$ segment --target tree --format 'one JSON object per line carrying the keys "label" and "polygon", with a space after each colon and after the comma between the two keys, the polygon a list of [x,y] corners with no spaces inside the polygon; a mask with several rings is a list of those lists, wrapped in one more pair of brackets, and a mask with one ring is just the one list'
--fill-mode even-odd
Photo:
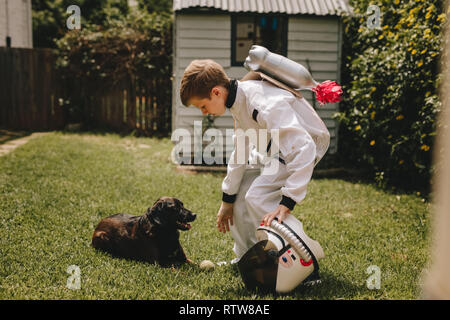
{"label": "tree", "polygon": [[66,24],[67,19],[70,15],[66,9],[71,5],[78,5],[81,10],[81,25],[92,24],[101,25],[105,24],[107,17],[112,14],[119,15],[126,15],[128,12],[128,4],[127,0],[32,0],[33,37],[34,47],[41,47],[56,48],[55,41],[63,37],[68,31]]}

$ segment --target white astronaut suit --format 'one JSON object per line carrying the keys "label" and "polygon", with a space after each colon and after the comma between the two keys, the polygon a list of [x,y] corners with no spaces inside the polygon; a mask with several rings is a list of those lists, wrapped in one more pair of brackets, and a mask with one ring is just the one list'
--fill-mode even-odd
{"label": "white astronaut suit", "polygon": [[259,141],[248,141],[243,151],[238,145],[236,132],[234,138],[234,149],[231,154],[227,169],[227,174],[222,184],[223,202],[233,203],[233,225],[230,229],[235,242],[233,250],[237,258],[232,261],[237,262],[257,241],[255,232],[264,215],[275,210],[280,203],[292,210],[296,203],[300,203],[306,196],[307,185],[311,178],[315,166],[324,155],[329,147],[330,136],[326,126],[306,99],[297,97],[288,91],[281,89],[266,81],[254,80],[242,81],[232,80],[226,105],[232,115],[235,122],[235,129],[241,129],[245,131],[249,129],[265,129],[270,133],[274,128],[279,134],[269,136],[267,146]]}

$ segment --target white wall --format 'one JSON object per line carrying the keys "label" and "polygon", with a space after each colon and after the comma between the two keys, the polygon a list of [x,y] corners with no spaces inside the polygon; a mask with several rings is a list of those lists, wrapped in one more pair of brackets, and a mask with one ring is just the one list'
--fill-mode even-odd
{"label": "white wall", "polygon": [[11,38],[11,47],[29,48],[33,48],[32,37],[32,23],[31,0],[0,0],[0,46],[6,46],[6,38],[9,34]]}

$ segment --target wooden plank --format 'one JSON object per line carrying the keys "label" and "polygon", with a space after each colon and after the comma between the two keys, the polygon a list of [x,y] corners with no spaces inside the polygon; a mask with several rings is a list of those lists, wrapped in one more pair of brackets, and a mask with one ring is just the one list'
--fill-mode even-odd
{"label": "wooden plank", "polygon": [[190,39],[190,40],[194,39],[199,40],[210,39],[214,39],[224,41],[231,41],[231,33],[229,29],[222,29],[216,30],[197,28],[199,29],[177,29],[177,44],[181,40]]}
{"label": "wooden plank", "polygon": [[149,134],[150,136],[152,128],[151,125],[152,125],[151,118],[151,97],[147,87],[146,90],[146,106],[145,110],[146,128],[146,132],[150,133]]}
{"label": "wooden plank", "polygon": [[338,32],[338,28],[339,28],[338,24],[339,20],[337,17],[304,17],[293,17],[289,18],[288,30],[298,30],[312,32],[327,32],[334,33]]}
{"label": "wooden plank", "polygon": [[187,38],[183,39],[179,39],[178,42],[177,50],[181,52],[185,50],[186,49],[213,49],[211,48],[220,49],[225,49],[229,51],[230,49],[230,39],[223,40],[213,39],[194,39],[190,38],[186,39]]}
{"label": "wooden plank", "polygon": [[32,88],[31,89],[32,94],[31,101],[33,112],[33,125],[37,128],[41,127],[41,114],[40,110],[41,100],[43,95],[41,90],[39,90],[39,85],[41,82],[42,73],[41,68],[42,63],[40,63],[39,58],[39,53],[35,50],[33,50],[32,55],[31,63],[32,67],[31,84]]}
{"label": "wooden plank", "polygon": [[36,89],[35,84],[36,83],[35,79],[37,76],[37,66],[35,62],[35,58],[36,52],[35,50],[30,50],[28,57],[28,67],[29,71],[28,84],[28,89],[27,102],[30,114],[29,113],[30,124],[32,128],[37,127],[38,123],[36,121],[36,117],[38,113],[36,106],[35,99],[35,93]]}
{"label": "wooden plank", "polygon": [[0,126],[5,126],[6,128],[7,120],[6,122],[7,116],[7,110],[8,104],[7,97],[9,96],[7,91],[6,90],[6,77],[8,73],[6,61],[6,52],[5,48],[0,48],[0,70],[2,70],[2,72],[0,72]]}
{"label": "wooden plank", "polygon": [[28,52],[24,48],[21,52],[21,65],[22,69],[21,78],[21,84],[22,88],[19,94],[21,101],[22,123],[22,127],[27,130],[31,130],[30,115],[31,111],[29,101],[29,89],[30,67],[28,61],[28,56],[29,56]]}
{"label": "wooden plank", "polygon": [[133,76],[130,78],[128,90],[127,109],[127,129],[132,130],[136,129],[136,94],[135,81],[133,77]]}
{"label": "wooden plank", "polygon": [[14,99],[14,128],[19,130],[23,129],[21,125],[23,120],[21,119],[22,115],[20,96],[19,92],[21,91],[21,73],[22,71],[20,50],[17,49],[13,51],[13,74],[14,84],[12,88]]}
{"label": "wooden plank", "polygon": [[150,130],[149,128],[150,134],[153,134],[155,125],[155,113],[154,102],[155,104],[154,98],[155,100],[154,94],[154,90],[155,86],[154,79],[152,79],[151,82],[151,86],[149,91],[150,95],[149,100],[150,101],[148,113],[149,113],[150,121]]}
{"label": "wooden plank", "polygon": [[23,88],[21,92],[21,95],[23,107],[23,122],[24,120],[23,126],[28,130],[33,130],[32,125],[32,106],[30,102],[30,86],[31,64],[29,63],[29,59],[30,55],[28,51],[22,50],[22,60],[23,72],[22,76]]}
{"label": "wooden plank", "polygon": [[231,30],[231,17],[228,15],[178,15],[177,18],[177,29],[180,30],[192,29],[197,30],[207,29],[210,30]]}
{"label": "wooden plank", "polygon": [[16,49],[12,52],[13,60],[13,85],[12,85],[13,105],[12,112],[13,110],[13,129],[21,129],[21,120],[20,122],[21,111],[20,98],[19,93],[21,89],[21,84],[20,79],[21,75],[20,56],[20,51]]}
{"label": "wooden plank", "polygon": [[304,51],[325,52],[338,52],[338,47],[337,43],[333,42],[323,42],[301,41],[293,40],[288,43],[288,50],[291,51]]}
{"label": "wooden plank", "polygon": [[306,32],[302,30],[297,31],[297,30],[289,32],[288,33],[288,42],[291,41],[302,41],[323,42],[332,42],[337,43],[338,41],[338,33],[336,32],[331,33],[327,32]]}
{"label": "wooden plank", "polygon": [[288,50],[288,58],[293,60],[296,61],[309,59],[311,61],[318,61],[333,62],[337,62],[338,60],[338,53],[336,52],[316,52],[306,51],[292,50]]}
{"label": "wooden plank", "polygon": [[120,131],[121,123],[121,97],[122,99],[121,91],[119,86],[116,86],[114,90],[113,109],[113,126],[115,129]]}
{"label": "wooden plank", "polygon": [[136,93],[135,97],[136,105],[136,126],[139,132],[142,128],[142,123],[141,104],[141,88],[140,86],[136,86]]}
{"label": "wooden plank", "polygon": [[[177,63],[179,73],[181,71],[182,71],[181,74],[182,75],[186,67],[190,64],[192,60],[197,59],[199,58],[197,57],[193,57],[189,58],[178,58]],[[214,58],[213,60],[218,63],[223,67],[226,68],[226,67],[230,67],[231,61],[231,55],[226,58]]]}
{"label": "wooden plank", "polygon": [[224,49],[211,47],[207,48],[206,46],[202,48],[183,48],[178,50],[178,55],[179,59],[187,58],[194,59],[229,59],[231,53],[230,49]]}
{"label": "wooden plank", "polygon": [[43,65],[41,69],[43,72],[40,76],[41,79],[39,87],[37,88],[41,93],[41,104],[39,107],[42,117],[41,128],[47,130],[52,129],[50,105],[48,97],[49,97],[51,93],[52,81],[51,75],[52,71],[52,57],[49,52],[41,51],[39,55],[39,59],[41,64]]}

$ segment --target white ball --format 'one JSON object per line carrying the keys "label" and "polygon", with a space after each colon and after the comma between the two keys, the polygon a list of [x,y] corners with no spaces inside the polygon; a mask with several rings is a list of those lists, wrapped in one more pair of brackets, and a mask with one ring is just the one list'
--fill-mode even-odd
{"label": "white ball", "polygon": [[210,270],[214,268],[215,266],[215,265],[212,261],[208,260],[204,260],[201,262],[200,263],[199,267],[202,269],[206,270]]}

